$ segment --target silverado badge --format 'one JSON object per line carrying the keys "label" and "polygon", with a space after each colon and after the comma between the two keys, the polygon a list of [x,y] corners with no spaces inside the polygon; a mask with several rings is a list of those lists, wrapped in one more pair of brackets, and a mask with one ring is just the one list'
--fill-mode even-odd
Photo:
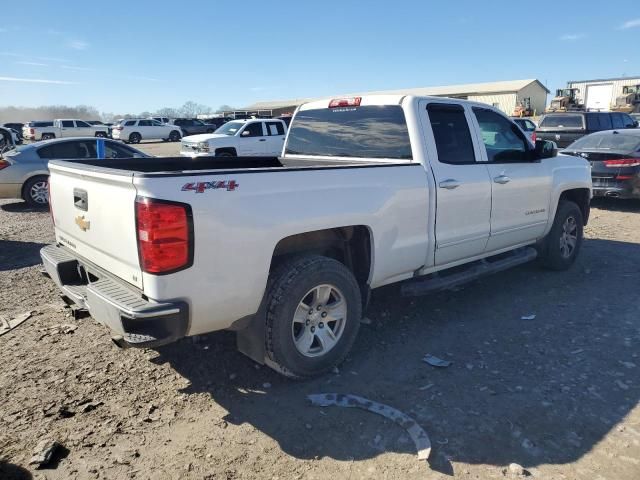
{"label": "silverado badge", "polygon": [[75,222],[79,227],[82,231],[86,231],[90,229],[90,221],[85,220],[84,215],[75,218]]}

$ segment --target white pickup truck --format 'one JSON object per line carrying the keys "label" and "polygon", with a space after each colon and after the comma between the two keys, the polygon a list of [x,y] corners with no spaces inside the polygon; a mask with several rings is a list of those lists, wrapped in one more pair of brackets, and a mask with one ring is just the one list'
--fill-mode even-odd
{"label": "white pickup truck", "polygon": [[592,197],[589,163],[580,157],[556,156],[551,142],[538,141],[535,146],[511,120],[489,105],[453,99],[393,95],[357,97],[304,104],[295,113],[281,158],[160,158],[152,162],[135,159],[50,161],[50,196],[57,244],[44,247],[41,253],[45,268],[69,302],[89,310],[92,316],[111,330],[118,346],[152,347],[184,337],[224,329],[236,330],[239,350],[286,375],[300,378],[325,373],[345,357],[356,337],[371,289],[403,280],[402,292],[415,295],[444,288],[536,258],[552,270],[568,269],[579,252]]}
{"label": "white pickup truck", "polygon": [[182,139],[181,146],[181,155],[191,157],[209,156],[213,155],[221,157],[244,156],[277,156],[282,153],[287,127],[284,121],[277,119],[247,119],[230,121],[221,126],[213,133],[187,136]]}
{"label": "white pickup truck", "polygon": [[[72,119],[54,119],[51,126],[46,122],[35,122],[31,125],[26,127],[25,138],[35,141],[67,137],[80,137],[84,136],[101,137],[105,138],[109,136],[109,128],[105,125],[92,125],[82,120]],[[47,126],[38,126],[38,124],[45,125]]]}

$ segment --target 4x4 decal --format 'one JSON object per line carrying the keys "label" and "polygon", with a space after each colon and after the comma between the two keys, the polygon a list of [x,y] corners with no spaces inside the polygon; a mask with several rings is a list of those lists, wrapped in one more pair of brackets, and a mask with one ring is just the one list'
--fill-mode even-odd
{"label": "4x4 decal", "polygon": [[203,193],[207,190],[212,189],[216,190],[219,189],[224,189],[228,191],[233,191],[239,187],[239,184],[234,180],[222,180],[218,181],[196,182],[188,183],[182,186],[181,191],[195,191],[195,193]]}

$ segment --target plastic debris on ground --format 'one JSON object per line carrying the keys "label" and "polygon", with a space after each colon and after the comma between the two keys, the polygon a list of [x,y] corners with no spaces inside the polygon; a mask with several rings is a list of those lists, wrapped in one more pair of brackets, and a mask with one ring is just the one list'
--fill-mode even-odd
{"label": "plastic debris on ground", "polygon": [[432,355],[428,354],[423,358],[423,361],[427,363],[432,366],[442,368],[449,367],[452,363],[453,362],[447,360],[441,359]]}
{"label": "plastic debris on ground", "polygon": [[22,314],[18,315],[12,319],[9,320],[4,317],[0,316],[0,336],[10,331],[18,326],[28,319],[33,315],[34,311],[30,311]]}
{"label": "plastic debris on ground", "polygon": [[427,434],[417,422],[412,418],[400,411],[387,405],[376,402],[363,397],[349,394],[325,393],[308,395],[307,398],[313,406],[323,407],[334,406],[363,409],[383,416],[391,420],[398,425],[405,429],[413,441],[416,447],[419,460],[428,460],[431,450],[431,443]]}
{"label": "plastic debris on ground", "polygon": [[536,317],[535,313],[530,315],[526,315],[521,317],[521,320],[534,320]]}

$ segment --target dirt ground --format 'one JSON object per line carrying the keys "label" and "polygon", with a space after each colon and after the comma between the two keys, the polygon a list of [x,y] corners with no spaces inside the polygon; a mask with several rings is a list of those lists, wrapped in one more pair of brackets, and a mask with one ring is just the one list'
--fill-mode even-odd
{"label": "dirt ground", "polygon": [[[307,382],[292,382],[236,353],[233,334],[225,332],[189,339],[155,350],[117,349],[105,329],[90,318],[74,321],[50,280],[40,275],[39,247],[54,240],[48,212],[28,210],[21,201],[1,201],[0,206],[0,314],[10,318],[32,310],[33,317],[0,338],[0,478],[100,479],[359,479],[499,479],[519,476],[504,469],[513,461],[526,469],[521,478],[639,480],[640,468],[640,202],[595,202],[580,258],[569,272],[546,272],[531,264],[476,281],[456,291],[409,300],[400,296],[397,285],[375,290],[367,316],[372,324],[363,325],[351,355],[336,373]],[[354,409],[312,407],[304,400],[307,394],[326,392],[352,393],[390,405],[415,418],[432,440],[431,465],[418,461],[413,443],[403,429],[378,415]],[[53,439],[61,444],[50,466],[36,471],[28,462],[41,439]],[[421,361],[426,352],[454,362],[450,367],[437,369]]]}

